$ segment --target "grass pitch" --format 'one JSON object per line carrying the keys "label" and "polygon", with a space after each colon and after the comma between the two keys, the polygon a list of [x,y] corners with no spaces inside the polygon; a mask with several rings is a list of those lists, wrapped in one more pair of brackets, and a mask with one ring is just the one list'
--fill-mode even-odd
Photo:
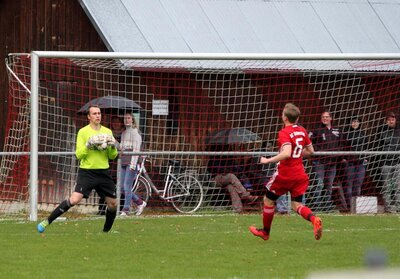
{"label": "grass pitch", "polygon": [[168,216],[157,217],[147,216],[136,218],[117,219],[112,232],[107,234],[101,232],[104,219],[55,222],[42,235],[36,232],[36,223],[28,222],[0,222],[0,242],[1,252],[0,269],[2,278],[205,278],[306,278],[309,273],[314,271],[344,269],[358,269],[363,267],[365,254],[369,249],[378,248],[386,251],[389,267],[400,267],[400,215],[358,216],[341,216],[323,215],[324,233],[321,241],[314,241],[312,225],[296,215],[275,217],[269,241],[264,241],[251,235],[248,231],[248,225],[261,225],[261,214],[254,215]]}

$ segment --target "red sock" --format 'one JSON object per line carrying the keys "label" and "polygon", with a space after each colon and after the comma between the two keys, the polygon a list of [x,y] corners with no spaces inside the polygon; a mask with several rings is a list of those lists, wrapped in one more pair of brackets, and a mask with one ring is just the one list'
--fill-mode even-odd
{"label": "red sock", "polygon": [[306,220],[313,222],[313,220],[315,217],[313,213],[307,206],[303,205],[302,205],[298,207],[297,212],[300,215]]}
{"label": "red sock", "polygon": [[271,226],[274,216],[275,210],[275,206],[265,206],[264,204],[263,213],[263,222],[264,230],[269,234]]}

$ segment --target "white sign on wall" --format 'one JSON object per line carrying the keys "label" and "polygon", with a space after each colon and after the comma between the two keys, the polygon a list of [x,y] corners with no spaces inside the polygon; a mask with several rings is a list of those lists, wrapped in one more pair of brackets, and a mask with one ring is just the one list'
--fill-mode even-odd
{"label": "white sign on wall", "polygon": [[167,100],[154,100],[153,98],[152,105],[152,115],[161,115],[168,116],[169,112],[168,108],[169,106],[169,101]]}

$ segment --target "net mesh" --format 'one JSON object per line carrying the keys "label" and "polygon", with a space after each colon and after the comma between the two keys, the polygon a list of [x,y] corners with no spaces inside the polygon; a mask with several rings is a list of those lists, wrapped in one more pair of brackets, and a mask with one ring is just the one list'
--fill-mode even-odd
{"label": "net mesh", "polygon": [[[87,124],[87,119],[80,109],[91,100],[98,98],[125,98],[132,102],[127,108],[125,101],[102,107],[103,124],[113,129],[111,119],[116,116],[120,117],[127,111],[133,112],[144,142],[142,150],[152,152],[150,161],[145,161],[146,175],[153,189],[145,212],[174,212],[174,203],[162,196],[166,181],[171,181],[168,172],[170,160],[179,161],[180,167],[175,167],[175,178],[183,175],[193,177],[203,188],[203,200],[197,212],[219,212],[223,211],[258,212],[262,206],[262,199],[253,200],[245,196],[260,197],[264,194],[264,186],[274,172],[276,166],[257,164],[260,152],[277,152],[276,135],[282,127],[281,117],[282,109],[287,102],[295,103],[301,110],[300,124],[312,133],[321,123],[321,113],[327,109],[333,118],[333,125],[342,135],[340,146],[316,151],[358,151],[357,155],[336,156],[336,173],[332,182],[321,181],[313,162],[322,161],[334,155],[315,156],[313,160],[303,160],[310,179],[310,185],[303,201],[315,211],[346,212],[373,212],[390,208],[399,209],[399,186],[392,186],[388,201],[387,180],[382,178],[382,166],[387,158],[362,152],[380,150],[381,138],[380,130],[385,123],[386,114],[399,108],[399,61],[334,60],[308,60],[147,60],[111,59],[57,59],[41,58],[39,74],[39,162],[38,199],[40,212],[50,211],[73,191],[79,163],[74,155],[77,130]],[[30,142],[30,57],[23,53],[8,56],[6,63],[9,70],[9,87],[7,131],[1,162],[0,185],[0,213],[4,216],[25,216],[28,211],[29,154]],[[208,166],[210,160],[217,156],[240,181],[241,192],[237,198],[230,187],[218,184]],[[95,193],[71,210],[70,216],[89,216],[98,213],[99,197]],[[354,117],[361,121],[362,139],[355,142],[347,141],[351,121]],[[349,187],[353,182],[348,171],[350,162],[362,162],[352,174],[362,180],[360,185]],[[282,213],[288,212],[288,197],[284,196],[278,202],[277,210]],[[118,163],[111,163],[113,179],[118,182]],[[398,185],[395,175],[390,184]],[[219,152],[235,152],[227,155]]]}

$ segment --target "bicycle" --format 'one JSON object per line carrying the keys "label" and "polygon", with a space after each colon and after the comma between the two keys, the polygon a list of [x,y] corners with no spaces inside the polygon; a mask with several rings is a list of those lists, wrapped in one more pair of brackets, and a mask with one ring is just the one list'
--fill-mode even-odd
{"label": "bicycle", "polygon": [[[132,188],[132,192],[141,197],[141,199],[147,202],[151,196],[153,191],[163,200],[171,203],[173,207],[177,212],[187,214],[196,212],[200,207],[202,203],[204,194],[202,186],[195,176],[192,175],[190,170],[181,170],[180,161],[173,160],[169,160],[167,176],[164,184],[164,188],[160,190],[154,185],[147,172],[145,166],[145,162],[150,160],[145,156],[138,165],[139,169]],[[178,169],[178,174],[174,171]]]}

